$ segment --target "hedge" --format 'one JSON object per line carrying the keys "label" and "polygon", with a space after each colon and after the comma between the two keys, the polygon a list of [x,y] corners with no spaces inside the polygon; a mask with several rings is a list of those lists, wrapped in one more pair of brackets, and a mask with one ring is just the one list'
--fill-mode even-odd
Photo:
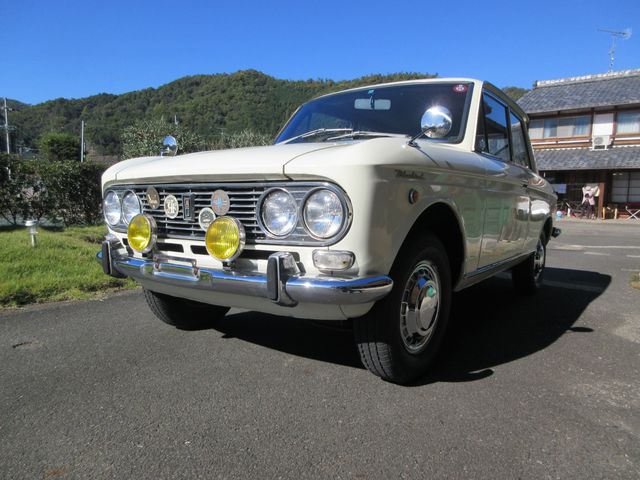
{"label": "hedge", "polygon": [[0,154],[0,216],[14,225],[18,223],[20,218],[47,219],[53,221],[60,221],[66,225],[90,224],[98,222],[101,217],[101,176],[106,167],[104,165],[91,162],[64,161],[50,162],[35,160],[23,161],[14,156]]}

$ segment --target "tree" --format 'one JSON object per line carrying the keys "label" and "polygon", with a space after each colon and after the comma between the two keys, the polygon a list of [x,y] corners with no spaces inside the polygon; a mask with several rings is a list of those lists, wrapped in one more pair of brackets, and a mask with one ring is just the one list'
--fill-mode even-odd
{"label": "tree", "polygon": [[165,136],[171,135],[176,138],[178,145],[178,151],[181,153],[188,153],[198,151],[204,149],[204,141],[200,136],[187,128],[179,124],[170,123],[161,119],[159,120],[144,120],[135,122],[132,126],[126,128],[122,135],[122,145],[123,155],[124,159],[145,156],[158,155],[162,147],[162,142]]}
{"label": "tree", "polygon": [[501,89],[510,97],[515,101],[519,100],[521,97],[529,91],[528,89],[512,86],[508,86],[510,87],[505,87]]}
{"label": "tree", "polygon": [[71,160],[80,161],[80,139],[73,135],[66,133],[50,132],[42,135],[38,143],[40,155],[48,161],[53,162]]}

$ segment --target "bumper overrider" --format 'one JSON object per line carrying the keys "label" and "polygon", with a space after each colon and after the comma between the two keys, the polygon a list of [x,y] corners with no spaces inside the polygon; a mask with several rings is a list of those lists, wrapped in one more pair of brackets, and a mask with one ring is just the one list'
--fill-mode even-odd
{"label": "bumper overrider", "polygon": [[111,240],[107,240],[102,243],[102,248],[96,258],[101,262],[104,273],[119,278],[130,277],[139,281],[152,280],[163,284],[214,292],[265,298],[279,305],[294,307],[299,303],[314,303],[344,305],[366,304],[381,299],[391,291],[394,282],[389,276],[381,275],[352,278],[322,277],[308,277],[301,275],[293,255],[287,252],[277,252],[269,256],[266,274],[258,272],[241,272],[230,269],[220,269],[200,268],[193,259],[155,255],[151,258],[131,258],[119,242]]}

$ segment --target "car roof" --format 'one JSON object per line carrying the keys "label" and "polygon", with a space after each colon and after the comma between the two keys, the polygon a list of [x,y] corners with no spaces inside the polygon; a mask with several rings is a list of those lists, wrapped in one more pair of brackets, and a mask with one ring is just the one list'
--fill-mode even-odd
{"label": "car roof", "polygon": [[487,87],[492,93],[500,98],[504,102],[508,104],[510,108],[526,121],[528,121],[528,117],[524,111],[519,107],[520,106],[501,90],[489,82],[477,79],[465,77],[438,77],[436,78],[431,78],[417,79],[366,85],[333,92],[316,97],[310,100],[310,101],[335,95],[348,92],[353,92],[367,90],[374,88],[419,84],[454,83],[472,83],[480,88]]}
{"label": "car roof", "polygon": [[418,84],[441,83],[472,83],[477,84],[483,82],[477,79],[457,77],[438,77],[436,78],[430,78],[406,80],[366,85],[337,91],[315,97],[313,100],[347,92],[352,92],[383,87]]}

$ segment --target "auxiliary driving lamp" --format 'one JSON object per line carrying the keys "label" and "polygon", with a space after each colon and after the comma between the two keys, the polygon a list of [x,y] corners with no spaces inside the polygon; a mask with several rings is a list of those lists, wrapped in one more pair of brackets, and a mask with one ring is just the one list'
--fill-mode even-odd
{"label": "auxiliary driving lamp", "polygon": [[246,237],[244,227],[236,218],[228,216],[222,216],[217,218],[211,223],[206,232],[205,241],[206,249],[210,255],[220,261],[229,262],[237,258],[241,253],[244,247]]}
{"label": "auxiliary driving lamp", "polygon": [[129,246],[137,252],[144,253],[151,251],[155,244],[157,239],[157,226],[155,220],[149,214],[137,214],[130,220],[127,231],[127,237]]}

